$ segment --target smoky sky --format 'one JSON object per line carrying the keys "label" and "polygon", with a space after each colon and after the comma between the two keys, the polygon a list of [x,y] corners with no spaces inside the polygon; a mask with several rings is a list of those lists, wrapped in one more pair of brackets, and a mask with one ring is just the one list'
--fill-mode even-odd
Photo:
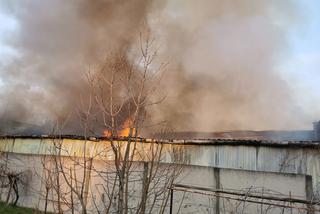
{"label": "smoky sky", "polygon": [[[212,131],[248,129],[254,130],[273,129],[296,129],[304,127],[305,117],[291,97],[292,93],[284,77],[279,74],[277,67],[289,53],[288,40],[288,31],[300,18],[294,1],[286,0],[282,1],[272,0],[257,1],[253,0],[233,1],[203,0],[199,1],[185,0],[157,1],[137,0],[133,1],[125,0],[64,1],[60,0],[52,1],[35,0],[31,1],[11,1],[1,0],[1,11],[14,17],[18,24],[16,30],[5,42],[18,53],[11,61],[1,65],[0,74],[4,84],[0,93],[0,114],[3,121],[14,121],[23,124],[32,124],[38,127],[44,127],[56,120],[64,120],[69,117],[72,124],[77,124],[76,119],[70,116],[79,103],[80,95],[85,95],[87,90],[83,74],[90,66],[94,67],[102,63],[106,56],[115,51],[136,45],[139,41],[138,35],[143,25],[147,25],[154,37],[160,45],[159,60],[169,63],[163,76],[161,89],[166,95],[166,99],[160,104],[153,107],[149,113],[155,121],[167,120],[173,129],[183,131]],[[12,122],[10,126],[19,126]]]}

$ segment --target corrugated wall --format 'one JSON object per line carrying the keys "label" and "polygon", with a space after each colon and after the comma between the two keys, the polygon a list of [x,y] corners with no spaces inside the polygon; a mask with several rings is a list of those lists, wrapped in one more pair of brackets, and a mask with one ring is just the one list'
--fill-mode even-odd
{"label": "corrugated wall", "polygon": [[[314,190],[320,189],[320,155],[318,150],[313,148],[293,147],[289,146],[283,147],[276,147],[253,145],[203,145],[200,143],[197,145],[180,145],[164,143],[166,153],[164,158],[164,162],[168,162],[172,161],[173,151],[182,154],[182,163],[203,166],[212,166],[226,168],[230,168],[252,170],[276,172],[282,172],[302,174],[307,174],[312,176]],[[48,138],[9,138],[7,139],[0,139],[0,151],[27,154],[54,154],[55,150],[55,145],[61,145],[61,155],[70,155],[81,156],[85,153],[87,157],[93,157],[97,159],[103,158],[112,159],[113,155],[108,141],[98,141],[70,139],[55,140]],[[149,143],[144,143],[138,142],[138,149],[141,151],[148,151]],[[127,142],[121,141],[119,142],[124,144]]]}

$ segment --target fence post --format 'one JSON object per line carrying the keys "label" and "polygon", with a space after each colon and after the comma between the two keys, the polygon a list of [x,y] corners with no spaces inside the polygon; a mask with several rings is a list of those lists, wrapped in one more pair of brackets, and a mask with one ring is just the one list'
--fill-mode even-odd
{"label": "fence post", "polygon": [[[216,189],[219,190],[221,189],[220,178],[220,169],[218,168],[214,168],[214,172],[215,186]],[[220,195],[217,191],[216,195],[215,210],[215,214],[220,214],[220,199],[219,195]]]}
{"label": "fence post", "polygon": [[173,214],[173,189],[171,186],[170,191],[170,214]]}
{"label": "fence post", "polygon": [[308,175],[306,175],[306,188],[305,186],[306,192],[306,200],[310,202],[311,203],[307,204],[307,208],[308,208],[307,214],[312,214],[316,213],[314,211],[313,203],[312,205],[313,199],[314,193],[313,193],[312,176]]}

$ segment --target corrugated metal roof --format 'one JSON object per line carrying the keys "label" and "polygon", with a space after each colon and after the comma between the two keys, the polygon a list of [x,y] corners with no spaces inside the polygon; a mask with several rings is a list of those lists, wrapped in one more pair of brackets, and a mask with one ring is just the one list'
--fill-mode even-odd
{"label": "corrugated metal roof", "polygon": [[[154,142],[166,144],[170,144],[193,145],[236,145],[257,146],[280,147],[315,147],[320,148],[320,141],[278,141],[266,140],[244,139],[191,139],[193,140],[187,139],[175,139],[171,140],[165,139],[157,139],[137,138],[137,141],[142,142]],[[19,139],[17,138],[26,139],[49,139],[64,140],[68,139],[73,140],[100,141],[98,142],[110,140],[106,137],[87,137],[75,135],[33,135],[29,136],[25,135],[23,136],[5,135],[7,136],[0,136],[0,139]],[[115,140],[121,141],[125,141],[129,138],[124,137],[120,137]]]}

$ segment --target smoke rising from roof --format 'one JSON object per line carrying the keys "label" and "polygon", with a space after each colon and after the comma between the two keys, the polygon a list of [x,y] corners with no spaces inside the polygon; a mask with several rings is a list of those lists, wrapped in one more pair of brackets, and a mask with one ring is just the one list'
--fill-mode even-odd
{"label": "smoke rising from roof", "polygon": [[288,129],[301,128],[306,119],[292,99],[290,88],[277,69],[278,65],[288,55],[287,32],[296,23],[299,16],[292,1],[253,1],[247,0],[239,2],[231,1],[178,1],[168,2],[155,21],[153,29],[165,38],[166,49],[165,53],[171,60],[172,64],[171,70],[166,74],[167,79],[168,97],[167,101],[159,111],[169,118],[174,118],[174,126],[181,130],[197,130],[212,131],[248,129],[254,130],[275,129]]}
{"label": "smoke rising from roof", "polygon": [[[11,14],[18,20],[18,32],[7,42],[19,52],[19,56],[11,63],[2,68],[1,76],[6,84],[1,94],[2,106],[0,106],[2,115],[5,121],[16,121],[38,125],[52,124],[56,120],[63,122],[68,118],[69,123],[75,124],[79,123],[74,112],[79,102],[80,95],[86,94],[87,90],[84,75],[89,66],[100,64],[110,52],[119,50],[131,44],[134,35],[138,33],[140,24],[144,20],[149,2],[145,0],[129,1],[102,1],[98,0],[90,1],[38,1],[12,1],[2,4],[7,13]],[[70,125],[72,130],[77,126]],[[43,126],[49,128],[50,126]]]}
{"label": "smoke rising from roof", "polygon": [[[138,42],[137,35],[143,24],[147,23],[151,31],[161,44],[160,58],[165,61],[169,60],[170,65],[162,83],[166,89],[167,99],[151,111],[155,120],[167,119],[176,130],[215,131],[238,129],[277,129],[300,128],[304,117],[290,97],[290,89],[276,70],[279,62],[287,53],[287,31],[296,19],[297,15],[293,1],[267,0],[263,1],[245,0],[240,2],[211,0],[194,1],[190,0],[155,1],[142,0],[130,1],[121,0],[67,1],[11,1],[2,4],[3,11],[15,17],[18,22],[17,32],[6,42],[19,53],[11,63],[2,66],[0,75],[5,84],[0,94],[0,114],[4,121],[20,121],[22,128],[27,124],[33,124],[47,128],[56,119],[63,121],[68,117],[72,124],[78,124],[76,116],[72,114],[79,101],[80,94],[86,94],[87,88],[82,75],[89,66],[101,63],[109,53],[128,47]],[[70,132],[75,131],[75,125],[71,125]]]}

